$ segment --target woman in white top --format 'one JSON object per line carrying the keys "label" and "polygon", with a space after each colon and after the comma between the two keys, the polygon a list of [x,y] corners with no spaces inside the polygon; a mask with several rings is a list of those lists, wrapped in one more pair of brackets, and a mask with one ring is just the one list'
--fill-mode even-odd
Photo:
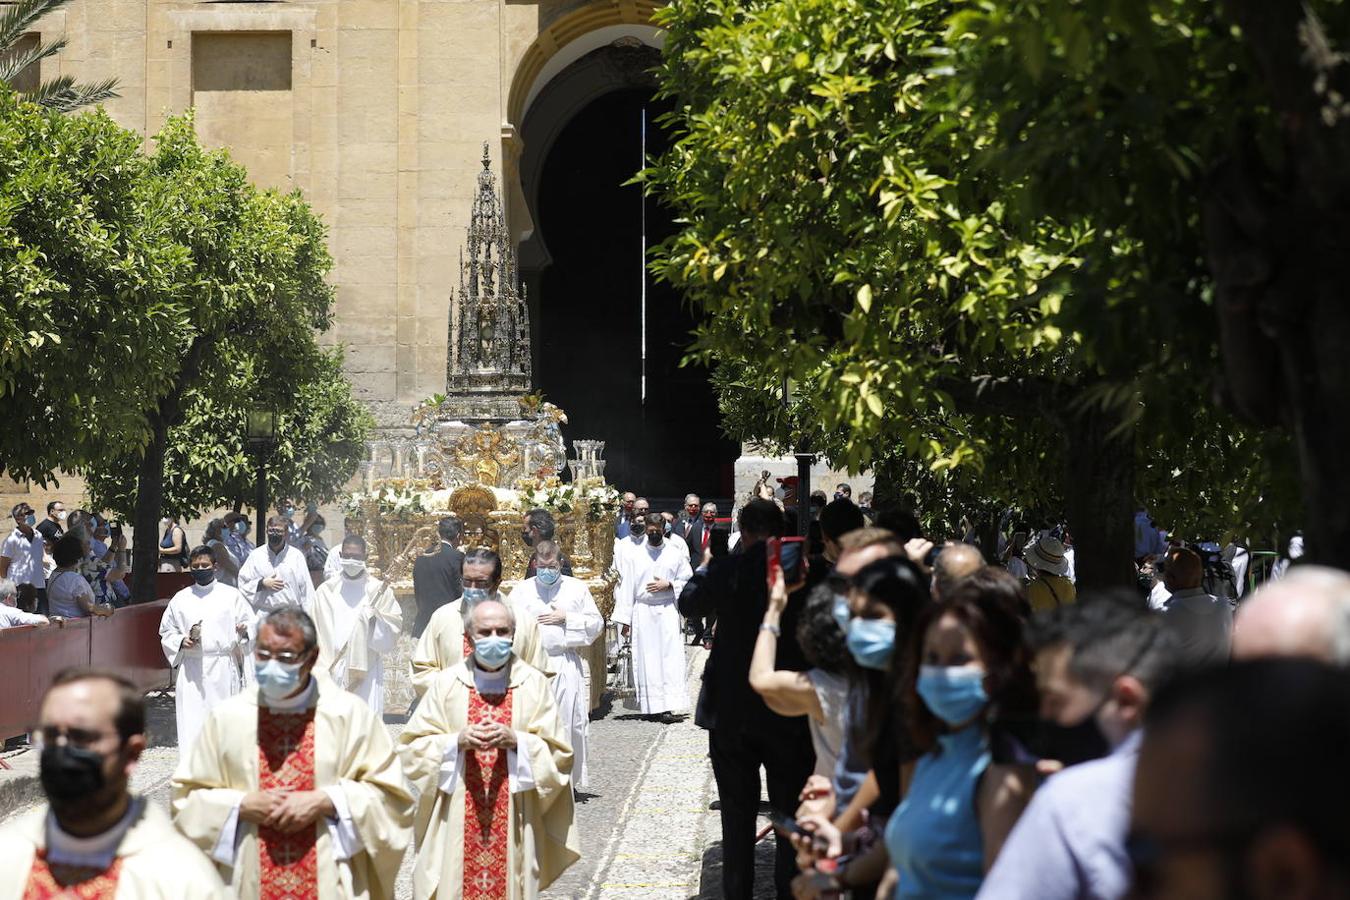
{"label": "woman in white top", "polygon": [[809,801],[816,794],[811,785],[825,786],[831,782],[844,737],[844,711],[847,704],[848,682],[846,673],[850,660],[844,633],[833,615],[834,595],[827,583],[813,589],[807,600],[798,624],[796,639],[812,669],[804,672],[774,669],[781,616],[787,604],[788,593],[780,572],[770,591],[768,604],[751,661],[750,683],[772,711],[783,716],[806,716],[816,755],[816,764],[810,785],[805,787],[803,799]]}
{"label": "woman in white top", "polygon": [[50,615],[65,618],[76,618],[92,616],[111,616],[114,610],[112,606],[96,603],[93,588],[78,569],[86,553],[78,536],[74,534],[66,534],[58,540],[53,548],[53,556],[56,566],[52,576],[46,584]]}

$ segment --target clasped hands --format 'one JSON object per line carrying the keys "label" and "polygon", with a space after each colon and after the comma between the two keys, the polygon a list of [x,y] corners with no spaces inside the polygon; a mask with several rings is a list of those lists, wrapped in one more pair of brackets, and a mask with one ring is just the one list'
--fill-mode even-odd
{"label": "clasped hands", "polygon": [[457,743],[460,749],[475,751],[496,748],[511,750],[516,748],[517,742],[514,731],[508,726],[500,722],[475,723],[459,733]]}
{"label": "clasped hands", "polygon": [[311,827],[321,818],[336,816],[337,812],[329,796],[322,790],[308,791],[257,791],[246,794],[241,802],[239,816],[243,820],[287,834]]}

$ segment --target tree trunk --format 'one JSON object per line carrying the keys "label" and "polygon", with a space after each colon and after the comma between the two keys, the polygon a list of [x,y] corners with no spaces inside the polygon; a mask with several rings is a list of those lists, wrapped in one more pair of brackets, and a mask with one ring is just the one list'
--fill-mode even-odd
{"label": "tree trunk", "polygon": [[157,599],[156,581],[159,559],[159,543],[161,536],[158,528],[163,494],[163,477],[168,427],[161,415],[154,415],[152,422],[153,435],[145,449],[137,471],[137,492],[133,520],[135,539],[133,549],[132,598],[134,602],[149,602]]}
{"label": "tree trunk", "polygon": [[1076,580],[1079,592],[1132,586],[1136,583],[1133,561],[1133,531],[1135,450],[1133,429],[1122,436],[1112,436],[1111,431],[1119,425],[1119,417],[1094,406],[1065,416],[1066,449],[1063,482],[1067,522],[1074,540]]}

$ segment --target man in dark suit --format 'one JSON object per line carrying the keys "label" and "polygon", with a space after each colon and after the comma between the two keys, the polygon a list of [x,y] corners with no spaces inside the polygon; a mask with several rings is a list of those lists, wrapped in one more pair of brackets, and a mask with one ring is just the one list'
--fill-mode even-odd
{"label": "man in dark suit", "polygon": [[[721,803],[723,862],[722,897],[732,900],[750,900],[753,894],[756,826],[760,793],[759,767],[765,767],[770,805],[789,814],[796,808],[798,794],[815,765],[815,756],[805,717],[786,718],[773,713],[749,684],[750,662],[768,601],[766,538],[783,535],[784,519],[777,506],[768,500],[753,500],[740,511],[741,542],[735,554],[712,560],[706,569],[700,568],[685,586],[677,604],[685,617],[718,616],[718,635],[704,670],[695,723],[709,731],[710,756]],[[778,641],[777,668],[804,671],[810,668],[795,637],[805,593],[797,591],[788,600]],[[796,872],[795,853],[789,841],[778,835],[774,873],[777,897],[792,898],[791,881]]]}
{"label": "man in dark suit", "polygon": [[[544,541],[555,541],[556,522],[551,513],[543,509],[533,509],[526,514],[521,535],[522,539],[526,545],[532,548]],[[569,558],[560,551],[559,560],[561,574],[570,577],[573,573]],[[536,562],[536,555],[532,552],[524,578],[533,578],[537,575]]]}
{"label": "man in dark suit", "polygon": [[415,638],[420,637],[434,612],[442,606],[459,598],[462,593],[462,570],[464,555],[456,546],[462,538],[463,524],[457,517],[442,518],[438,524],[439,542],[417,558],[413,568],[414,592],[418,611],[412,634]]}
{"label": "man in dark suit", "polygon": [[[691,568],[696,569],[702,564],[705,554],[709,549],[718,511],[715,503],[710,502],[703,505],[700,514],[676,525],[676,531],[687,543],[690,554]],[[689,619],[692,633],[690,644],[692,646],[711,640],[711,635],[716,619],[715,614],[706,617]],[[697,497],[690,495],[697,503]],[[686,512],[690,509],[687,503]]]}

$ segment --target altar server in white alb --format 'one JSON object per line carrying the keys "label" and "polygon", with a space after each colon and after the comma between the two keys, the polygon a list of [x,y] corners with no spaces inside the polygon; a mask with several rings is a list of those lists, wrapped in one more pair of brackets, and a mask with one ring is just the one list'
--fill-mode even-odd
{"label": "altar server in white alb", "polygon": [[361,536],[349,533],[342,542],[340,560],[341,574],[324,582],[317,591],[314,603],[314,617],[318,631],[319,649],[318,670],[327,673],[337,685],[355,694],[365,701],[377,718],[383,715],[384,687],[383,655],[394,650],[402,627],[402,611],[391,587],[383,581],[370,575],[366,566],[367,544]]}
{"label": "altar server in white alb", "polygon": [[535,618],[548,659],[548,670],[553,676],[551,683],[563,725],[569,735],[574,757],[573,782],[579,789],[587,786],[586,753],[590,702],[579,653],[596,641],[604,627],[604,621],[588,587],[579,579],[561,574],[560,547],[554,541],[543,541],[536,545],[536,576],[520,583],[511,594],[510,602],[517,616]]}
{"label": "altar server in white alb", "polygon": [[651,715],[685,711],[688,706],[684,648],[676,602],[678,595],[692,575],[687,546],[664,538],[665,519],[659,514],[649,514],[644,521],[646,544],[629,550],[616,564],[622,578],[616,590],[616,606],[612,619],[621,625],[623,635],[631,638],[636,697],[632,703],[642,714]]}
{"label": "altar server in white alb", "polygon": [[239,572],[238,585],[245,598],[254,609],[259,622],[270,612],[290,606],[298,607],[308,613],[312,608],[314,589],[303,551],[288,543],[289,518],[274,514],[268,520],[266,528],[267,542],[251,552]]}
{"label": "altar server in white alb", "polygon": [[178,745],[182,756],[187,755],[208,714],[220,703],[240,692],[244,685],[242,668],[255,615],[239,591],[216,580],[217,564],[212,548],[200,545],[190,553],[189,570],[195,583],[177,593],[165,608],[159,630],[163,651],[170,665],[177,668],[175,695]]}

